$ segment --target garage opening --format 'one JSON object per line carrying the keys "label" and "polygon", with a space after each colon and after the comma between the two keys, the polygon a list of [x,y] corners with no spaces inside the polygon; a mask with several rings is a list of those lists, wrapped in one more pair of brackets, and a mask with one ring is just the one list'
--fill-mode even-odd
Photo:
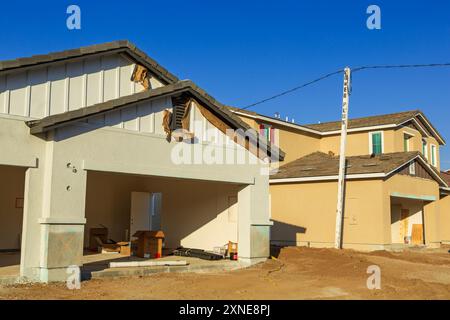
{"label": "garage opening", "polygon": [[89,263],[95,264],[100,260],[121,259],[121,254],[116,255],[98,252],[100,243],[106,240],[110,243],[119,242],[130,242],[137,239],[132,235],[141,229],[162,230],[165,236],[163,247],[163,256],[170,254],[173,250],[179,247],[202,249],[209,251],[215,251],[231,242],[238,242],[238,222],[237,193],[244,187],[241,185],[217,182],[171,178],[142,176],[89,171],[87,182],[86,209],[86,220],[84,244],[85,250],[85,265]]}
{"label": "garage opening", "polygon": [[424,222],[423,213],[424,201],[397,197],[391,197],[391,238],[392,244],[413,245],[422,245],[425,243],[424,232]]}
{"label": "garage opening", "polygon": [[6,166],[0,165],[0,179],[3,183],[0,183],[0,269],[0,277],[5,276],[16,276],[19,274],[20,262],[20,255],[22,232],[23,218],[24,196],[25,174],[26,168],[13,166]]}

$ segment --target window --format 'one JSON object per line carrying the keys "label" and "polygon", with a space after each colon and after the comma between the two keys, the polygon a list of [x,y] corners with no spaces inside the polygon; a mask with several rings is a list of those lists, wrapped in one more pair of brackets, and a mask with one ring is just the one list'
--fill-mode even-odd
{"label": "window", "polygon": [[422,139],[422,153],[427,160],[428,160],[428,150],[427,141],[424,139]]}
{"label": "window", "polygon": [[431,163],[433,166],[437,166],[437,150],[435,145],[431,145]]}
{"label": "window", "polygon": [[416,170],[415,161],[412,161],[409,166],[409,171],[410,175],[414,175],[416,174]]}
{"label": "window", "polygon": [[411,141],[412,135],[407,133],[404,133],[404,151],[406,152],[411,151]]}
{"label": "window", "polygon": [[378,155],[383,153],[383,136],[382,132],[371,132],[369,136],[370,138],[370,150],[369,152],[374,155]]}
{"label": "window", "polygon": [[276,141],[278,137],[277,134],[277,129],[276,129],[269,125],[265,124],[260,124],[259,127],[259,131],[260,135],[266,138],[268,142],[278,145],[278,142]]}

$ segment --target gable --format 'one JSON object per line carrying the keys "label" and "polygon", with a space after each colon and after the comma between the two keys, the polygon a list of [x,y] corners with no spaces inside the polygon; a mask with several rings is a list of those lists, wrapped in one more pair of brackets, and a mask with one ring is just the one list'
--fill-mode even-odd
{"label": "gable", "polygon": [[[136,63],[129,57],[121,53],[105,54],[60,62],[55,62],[45,66],[39,66],[26,70],[18,69],[14,71],[0,74],[0,113],[34,119],[39,119],[49,116],[93,105],[139,92],[144,89],[142,85],[130,80]],[[154,76],[150,76],[150,88],[160,87],[164,84]]]}
{"label": "gable", "polygon": [[423,165],[422,163],[416,160],[413,161],[413,162],[415,166],[415,172],[413,175],[410,171],[410,166],[411,162],[406,164],[397,170],[394,174],[406,175],[414,177],[416,177],[429,180],[435,180],[435,179],[427,170]]}

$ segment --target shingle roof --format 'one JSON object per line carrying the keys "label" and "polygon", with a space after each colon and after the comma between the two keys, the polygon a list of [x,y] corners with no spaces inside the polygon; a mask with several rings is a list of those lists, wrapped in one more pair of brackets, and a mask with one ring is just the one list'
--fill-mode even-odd
{"label": "shingle roof", "polygon": [[446,181],[449,186],[450,184],[450,173],[448,172],[441,172],[441,177]]}
{"label": "shingle roof", "polygon": [[[163,96],[169,96],[183,92],[187,92],[208,106],[210,110],[226,122],[233,128],[247,130],[252,128],[237,116],[232,113],[228,108],[216,100],[190,80],[184,80],[161,87],[111,100],[101,103],[59,114],[52,115],[42,119],[29,121],[27,123],[32,134],[38,134],[66,124],[80,120],[116,109],[123,108],[131,104],[146,100]],[[267,149],[270,154],[274,153],[279,156],[280,160],[284,159],[285,153],[280,149],[273,145],[268,145]],[[261,148],[265,146],[264,139],[258,139]],[[250,134],[255,131],[249,131]]]}
{"label": "shingle roof", "polygon": [[[385,125],[390,124],[400,124],[414,117],[418,114],[422,114],[421,110],[411,110],[413,111],[408,111],[396,113],[381,115],[372,116],[352,119],[349,120],[348,125],[348,129],[357,128]],[[339,130],[341,129],[341,121],[336,121],[332,122],[328,122],[316,124],[309,124],[303,126],[323,132]]]}
{"label": "shingle roof", "polygon": [[12,60],[0,61],[0,72],[13,70],[19,68],[30,67],[42,64],[54,62],[86,56],[110,51],[125,52],[148,68],[154,73],[168,83],[173,83],[179,80],[176,76],[171,73],[130,42],[126,40],[120,40],[116,41],[88,46],[40,55],[36,55],[29,57],[19,58]]}
{"label": "shingle roof", "polygon": [[[309,177],[332,176],[338,175],[339,163],[339,157],[326,154],[322,152],[316,152],[298,159],[283,166],[281,166],[276,174],[271,176],[271,179],[277,179],[296,178]],[[409,162],[420,154],[419,152],[399,152],[395,153],[390,153],[374,156],[367,155],[347,157],[347,175],[356,174],[382,173],[386,174]]]}

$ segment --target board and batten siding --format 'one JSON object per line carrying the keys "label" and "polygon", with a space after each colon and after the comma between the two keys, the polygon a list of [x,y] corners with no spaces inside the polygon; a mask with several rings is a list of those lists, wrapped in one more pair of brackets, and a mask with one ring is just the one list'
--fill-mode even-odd
{"label": "board and batten siding", "polygon": [[[106,54],[99,56],[89,57],[82,59],[50,64],[46,66],[33,68],[4,74],[0,74],[0,113],[37,119],[81,108],[142,91],[143,86],[130,80],[135,65],[133,61],[119,54]],[[152,88],[164,85],[155,78],[151,78],[151,84]]]}
{"label": "board and batten siding", "polygon": [[95,126],[107,126],[117,128],[121,128],[126,130],[147,133],[151,133],[161,135],[165,135],[162,123],[163,123],[163,117],[165,108],[166,109],[172,110],[172,102],[169,96],[155,100],[136,103],[120,110],[112,111],[96,117],[91,117],[84,121]]}

